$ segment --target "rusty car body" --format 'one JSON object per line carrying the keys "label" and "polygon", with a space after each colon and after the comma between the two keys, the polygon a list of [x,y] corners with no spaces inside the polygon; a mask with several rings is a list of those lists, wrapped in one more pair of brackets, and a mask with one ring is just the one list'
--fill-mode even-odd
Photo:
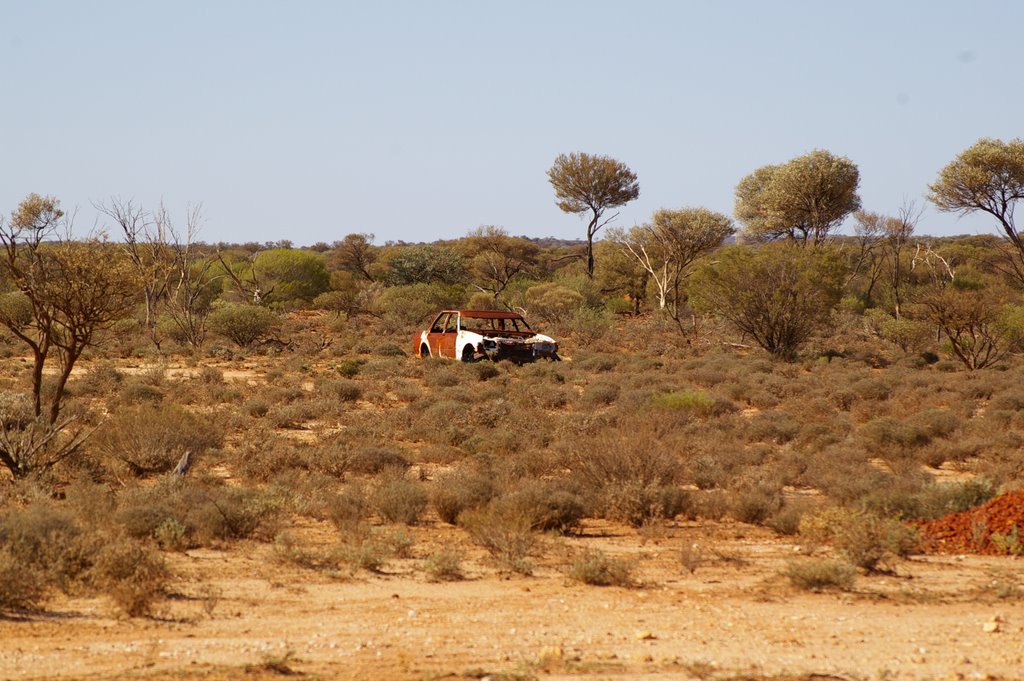
{"label": "rusty car body", "polygon": [[416,334],[414,341],[414,352],[419,357],[435,357],[456,358],[467,362],[485,358],[493,361],[506,360],[521,362],[544,358],[558,361],[558,343],[550,337],[533,331],[522,316],[514,312],[485,310],[444,310],[439,313],[429,327]]}

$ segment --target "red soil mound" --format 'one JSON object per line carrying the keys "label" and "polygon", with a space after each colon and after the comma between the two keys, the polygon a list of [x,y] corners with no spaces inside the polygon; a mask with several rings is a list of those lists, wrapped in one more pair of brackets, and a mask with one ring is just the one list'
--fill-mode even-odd
{"label": "red soil mound", "polygon": [[[1024,552],[1024,490],[1016,490],[995,498],[980,507],[963,512],[950,514],[932,521],[921,522],[918,526],[924,548],[928,553],[971,553],[993,555]],[[1019,535],[1019,543],[1013,540]]]}

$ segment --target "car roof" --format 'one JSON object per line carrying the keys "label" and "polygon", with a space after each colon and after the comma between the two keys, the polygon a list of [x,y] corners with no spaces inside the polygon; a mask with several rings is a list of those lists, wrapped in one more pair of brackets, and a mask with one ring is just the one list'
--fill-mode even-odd
{"label": "car roof", "polygon": [[521,315],[517,313],[507,311],[485,310],[454,310],[453,312],[458,312],[461,316],[486,319],[522,319]]}

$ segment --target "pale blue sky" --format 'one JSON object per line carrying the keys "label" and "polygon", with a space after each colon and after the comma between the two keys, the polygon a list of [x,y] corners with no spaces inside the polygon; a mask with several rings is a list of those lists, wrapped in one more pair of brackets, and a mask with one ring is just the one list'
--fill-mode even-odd
{"label": "pale blue sky", "polygon": [[[619,224],[643,222],[656,208],[700,205],[732,214],[734,185],[753,169],[823,147],[859,164],[865,208],[893,213],[905,197],[920,199],[941,166],[982,135],[1007,139],[1023,135],[1024,3],[1011,1],[767,2],[440,1],[430,2],[0,1],[0,211],[7,213],[29,192],[52,194],[79,211],[78,226],[89,227],[96,216],[89,202],[120,194],[153,206],[161,197],[179,215],[187,201],[205,204],[204,240],[329,242],[355,231],[375,232],[379,241],[455,238],[480,225],[493,224],[530,236],[581,237],[585,228],[578,218],[559,213],[545,175],[557,153],[576,151],[611,155],[629,164],[640,178],[641,198],[622,209]],[[936,234],[990,232],[992,223],[981,216],[964,220],[928,211],[919,231]]]}

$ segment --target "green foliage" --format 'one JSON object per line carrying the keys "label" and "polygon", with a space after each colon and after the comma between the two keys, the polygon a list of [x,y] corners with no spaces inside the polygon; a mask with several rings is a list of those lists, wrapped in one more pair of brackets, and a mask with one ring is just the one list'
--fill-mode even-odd
{"label": "green foliage", "polygon": [[921,321],[905,317],[897,318],[877,308],[873,308],[865,313],[866,320],[880,337],[895,344],[904,352],[916,351],[922,349],[933,335],[932,330],[927,324]]}
{"label": "green foliage", "polygon": [[735,230],[731,219],[724,215],[702,208],[684,208],[677,210],[658,210],[653,214],[651,223],[634,227],[628,231],[614,230],[608,236],[640,266],[655,286],[658,307],[667,312],[678,322],[685,299],[684,282],[689,275],[691,266],[697,258],[721,245]]}
{"label": "green foliage", "polygon": [[211,312],[208,319],[209,327],[215,332],[226,337],[241,347],[246,347],[268,336],[278,325],[280,320],[277,314],[266,308],[260,306],[236,303],[222,303]]}
{"label": "green foliage", "polygon": [[242,261],[232,265],[232,269],[240,279],[258,282],[264,296],[262,302],[286,306],[302,303],[309,303],[318,295],[328,290],[330,283],[330,277],[323,256],[314,252],[288,248],[276,248],[259,252],[252,261]]}
{"label": "green foliage", "polygon": [[0,321],[10,328],[20,329],[31,323],[33,315],[32,302],[24,293],[18,292],[0,293]]}
{"label": "green foliage", "polygon": [[451,286],[465,283],[467,279],[467,265],[462,255],[453,248],[445,246],[424,245],[397,247],[387,253],[386,260],[388,267],[386,282],[392,286],[406,286],[437,283]]}
{"label": "green foliage", "polygon": [[1016,139],[1006,142],[997,139],[983,138],[960,154],[940,171],[938,178],[930,187],[929,199],[942,211],[966,214],[978,211],[988,213],[996,218],[1020,257],[1024,257],[1024,247],[1014,223],[1014,209],[1016,202],[1024,198],[1024,140]]}
{"label": "green foliage", "polygon": [[469,273],[475,286],[495,297],[501,294],[514,279],[528,272],[536,265],[539,249],[533,242],[523,238],[509,236],[504,229],[492,226],[485,226],[472,231],[463,242],[470,258]]}
{"label": "green foliage", "polygon": [[371,311],[393,327],[404,331],[411,327],[422,327],[428,324],[439,310],[460,308],[466,297],[466,291],[463,286],[438,283],[418,283],[409,285],[393,286],[378,290],[371,303]]}
{"label": "green foliage", "polygon": [[575,312],[581,308],[584,302],[584,296],[573,289],[551,282],[534,286],[528,289],[525,294],[526,304],[532,317],[547,322],[561,322],[570,319]]}
{"label": "green foliage", "polygon": [[937,326],[947,338],[950,352],[970,370],[982,369],[1003,360],[1011,353],[1024,348],[1024,312],[1020,306],[1010,303],[1016,296],[996,283],[984,288],[934,287],[918,296],[915,305],[908,313],[919,319]]}
{"label": "green foliage", "polygon": [[742,180],[736,188],[735,214],[745,226],[744,235],[754,240],[767,240],[783,238],[795,239],[805,243],[817,244],[827,238],[830,232],[861,205],[857,191],[859,184],[859,169],[846,157],[838,157],[824,150],[816,150],[780,165],[764,166]]}
{"label": "green foliage", "polygon": [[758,247],[738,246],[725,249],[716,257],[716,262],[704,265],[695,274],[691,285],[693,306],[698,310],[723,317],[739,330],[750,336],[763,348],[780,359],[794,360],[799,349],[814,333],[824,329],[830,321],[832,311],[840,299],[845,276],[845,267],[838,255],[826,249],[804,249],[785,242]]}
{"label": "green foliage", "polygon": [[716,400],[703,392],[683,390],[658,394],[651,398],[651,404],[654,408],[669,411],[676,411],[693,413],[700,416],[709,416],[714,412],[716,405]]}
{"label": "green foliage", "polygon": [[561,325],[562,330],[571,334],[581,346],[588,347],[605,338],[614,328],[614,321],[608,311],[587,307],[583,307],[576,310],[571,316],[569,320]]}

